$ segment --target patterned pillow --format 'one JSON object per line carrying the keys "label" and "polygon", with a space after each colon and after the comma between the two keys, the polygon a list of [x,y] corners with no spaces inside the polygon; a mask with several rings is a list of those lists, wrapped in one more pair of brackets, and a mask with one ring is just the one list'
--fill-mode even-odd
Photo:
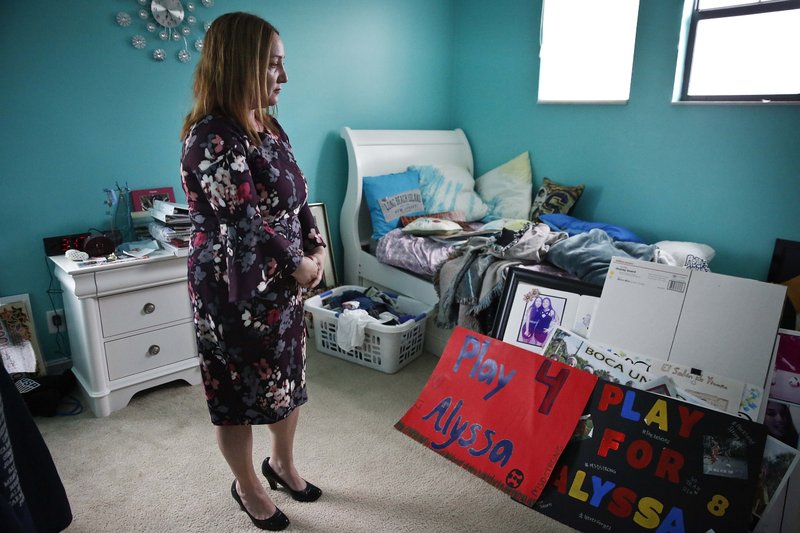
{"label": "patterned pillow", "polygon": [[668,255],[663,262],[675,266],[680,266],[689,269],[705,271],[710,271],[709,264],[711,260],[715,257],[716,252],[711,246],[701,243],[677,241],[665,241],[656,242],[656,248],[667,253]]}
{"label": "patterned pillow", "polygon": [[475,180],[475,189],[483,201],[487,204],[489,212],[484,220],[488,221],[502,218],[523,219],[527,217],[531,208],[532,173],[529,153],[526,151],[513,159],[487,172]]}
{"label": "patterned pillow", "polygon": [[390,231],[398,227],[401,215],[424,214],[425,210],[419,186],[419,175],[414,172],[405,172],[378,176],[364,176],[363,181],[363,192],[370,214],[373,232],[372,239],[377,240]]}
{"label": "patterned pillow", "polygon": [[463,212],[467,221],[474,221],[482,219],[488,212],[488,208],[474,190],[474,179],[471,173],[466,169],[457,165],[443,164],[438,165],[410,166],[407,170],[418,172],[425,211],[430,213],[451,211],[458,210]]}
{"label": "patterned pillow", "polygon": [[570,186],[562,185],[552,181],[544,176],[543,182],[532,203],[529,219],[533,221],[538,221],[540,215],[553,213],[568,214],[583,192],[585,187],[583,184],[576,186]]}

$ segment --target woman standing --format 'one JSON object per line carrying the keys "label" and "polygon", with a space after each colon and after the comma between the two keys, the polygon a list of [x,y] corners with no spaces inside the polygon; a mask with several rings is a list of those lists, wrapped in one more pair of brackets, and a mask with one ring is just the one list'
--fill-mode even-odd
{"label": "woman standing", "polygon": [[305,335],[301,289],[315,287],[322,278],[323,243],[307,203],[307,183],[295,160],[286,133],[267,110],[277,104],[282,85],[288,81],[284,65],[284,46],[276,29],[265,20],[247,13],[228,13],[217,18],[208,30],[194,79],[194,104],[184,123],[181,174],[192,223],[188,278],[207,402],[220,450],[235,477],[230,490],[233,498],[259,529],[283,530],[290,522],[272,501],[252,465],[253,425],[268,425],[271,435],[271,454],[260,466],[272,489],[282,484],[296,501],[316,501],[322,491],[301,477],[294,463],[293,446],[300,406],[307,401],[305,374]]}

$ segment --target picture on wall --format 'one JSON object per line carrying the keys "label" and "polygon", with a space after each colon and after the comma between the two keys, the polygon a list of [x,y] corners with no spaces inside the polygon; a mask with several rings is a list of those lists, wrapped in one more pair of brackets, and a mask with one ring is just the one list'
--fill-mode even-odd
{"label": "picture on wall", "polygon": [[331,288],[337,286],[338,283],[333,255],[331,236],[326,208],[324,203],[310,203],[309,206],[316,222],[323,240],[326,244],[325,255],[322,266],[324,271],[323,277],[318,288]]}
{"label": "picture on wall", "polygon": [[516,266],[509,269],[499,304],[499,310],[494,323],[493,332],[494,337],[505,342],[540,353],[545,345],[549,334],[558,326],[571,330],[578,324],[586,324],[587,329],[593,308],[602,290],[599,286],[548,276],[526,268]]}

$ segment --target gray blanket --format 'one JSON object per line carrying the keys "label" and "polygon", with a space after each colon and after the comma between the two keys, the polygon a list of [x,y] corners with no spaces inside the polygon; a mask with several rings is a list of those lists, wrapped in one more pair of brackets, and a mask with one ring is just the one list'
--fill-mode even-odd
{"label": "gray blanket", "polygon": [[502,291],[505,271],[510,266],[522,263],[540,263],[544,255],[554,243],[567,238],[567,234],[563,232],[553,232],[546,224],[529,224],[514,235],[508,244],[502,246],[497,244],[494,238],[474,237],[454,252],[444,264],[434,279],[434,286],[439,296],[439,302],[436,323],[440,328],[450,328],[459,323],[482,332],[477,322],[463,324],[465,317],[475,318],[480,312],[489,307]]}
{"label": "gray blanket", "polygon": [[639,259],[645,261],[654,261],[656,246],[638,243],[613,240],[605,231],[597,228],[559,241],[550,248],[547,255],[547,261],[575,275],[582,280],[593,285],[603,285],[612,257],[619,256]]}

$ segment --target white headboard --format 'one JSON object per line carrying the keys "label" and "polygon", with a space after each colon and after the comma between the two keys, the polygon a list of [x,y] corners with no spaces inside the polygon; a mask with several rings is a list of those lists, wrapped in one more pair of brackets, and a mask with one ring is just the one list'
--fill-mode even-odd
{"label": "white headboard", "polygon": [[[348,166],[349,170],[347,190],[341,213],[340,228],[344,251],[345,281],[351,285],[359,285],[365,274],[359,257],[362,246],[368,244],[372,231],[368,209],[362,195],[362,181],[364,176],[380,175],[405,171],[409,165],[442,164],[453,164],[461,166],[474,174],[471,148],[462,130],[355,130],[345,127],[340,132],[345,141],[348,154]],[[412,297],[416,296],[386,284],[381,280],[371,279],[376,282]]]}

